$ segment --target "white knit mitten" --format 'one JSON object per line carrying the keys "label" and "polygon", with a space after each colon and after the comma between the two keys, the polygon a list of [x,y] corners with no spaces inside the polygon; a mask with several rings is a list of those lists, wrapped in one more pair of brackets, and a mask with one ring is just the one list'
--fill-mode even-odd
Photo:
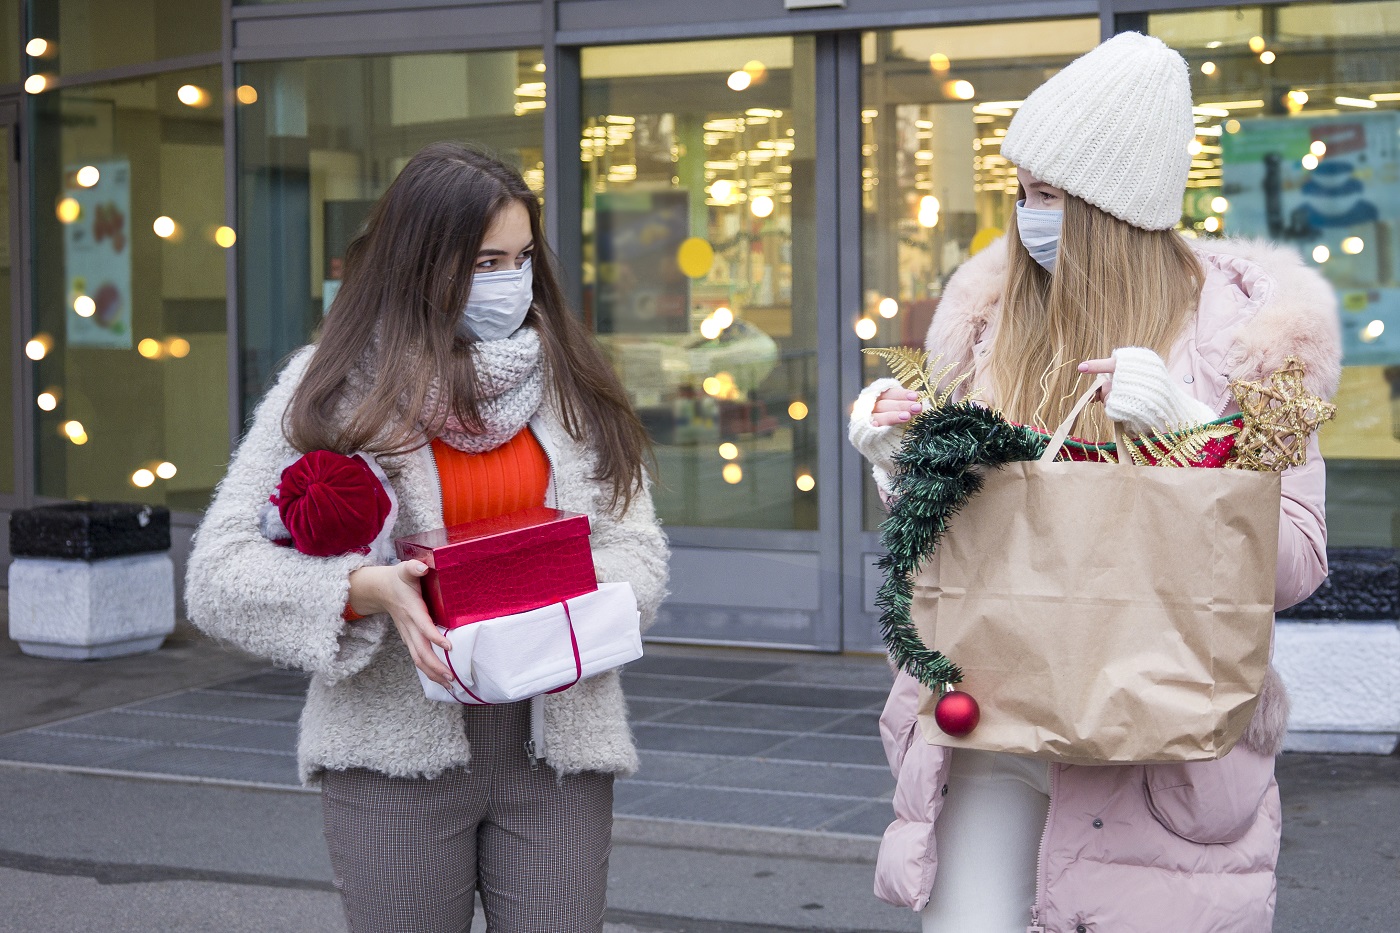
{"label": "white knit mitten", "polygon": [[876,482],[884,491],[889,492],[889,474],[897,471],[893,458],[898,451],[903,439],[904,425],[877,426],[872,422],[874,406],[880,395],[889,390],[902,388],[902,384],[894,378],[882,378],[874,382],[861,392],[853,406],[849,429],[849,438],[852,444],[873,466],[872,472]]}
{"label": "white knit mitten", "polygon": [[1211,421],[1217,416],[1206,404],[1198,400],[1176,384],[1160,356],[1147,348],[1127,347],[1114,350],[1115,369],[1104,407],[1107,417],[1122,424],[1133,434],[1148,434]]}

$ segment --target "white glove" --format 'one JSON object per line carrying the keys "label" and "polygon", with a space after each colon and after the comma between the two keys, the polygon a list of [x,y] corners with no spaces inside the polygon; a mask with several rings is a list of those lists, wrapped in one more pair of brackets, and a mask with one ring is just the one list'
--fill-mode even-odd
{"label": "white glove", "polygon": [[880,395],[889,390],[902,388],[902,384],[894,378],[881,378],[862,391],[853,405],[848,435],[851,443],[873,466],[872,473],[879,488],[887,494],[891,491],[889,475],[897,470],[893,460],[903,440],[904,425],[876,426],[873,422],[873,408]]}
{"label": "white glove", "polygon": [[1123,424],[1130,433],[1140,435],[1156,433],[1209,422],[1217,417],[1210,407],[1187,392],[1174,381],[1161,357],[1149,349],[1125,346],[1114,351],[1115,368],[1104,408],[1107,417]]}

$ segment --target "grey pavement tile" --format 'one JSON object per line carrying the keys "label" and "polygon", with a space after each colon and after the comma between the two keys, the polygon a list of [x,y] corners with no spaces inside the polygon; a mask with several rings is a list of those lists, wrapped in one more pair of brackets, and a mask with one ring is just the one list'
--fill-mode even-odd
{"label": "grey pavement tile", "polygon": [[813,731],[825,733],[866,737],[880,737],[879,724],[880,713],[876,711],[860,711],[841,718],[831,723],[827,726]]}
{"label": "grey pavement tile", "polygon": [[632,728],[639,746],[644,749],[724,755],[741,757],[760,753],[785,741],[787,737],[780,734],[769,734],[723,729],[666,725],[661,723],[635,723]]}
{"label": "grey pavement tile", "polygon": [[822,730],[847,714],[823,710],[793,709],[747,704],[734,704],[705,701],[681,707],[663,717],[663,722],[751,729],[760,729],[801,733]]}
{"label": "grey pavement tile", "polygon": [[164,715],[147,715],[117,710],[87,716],[43,727],[45,732],[77,736],[87,736],[134,739],[160,743],[206,743],[210,735],[220,730],[221,724],[204,719]]}
{"label": "grey pavement tile", "polygon": [[225,726],[209,734],[200,744],[284,754],[295,754],[297,741],[297,727],[292,724],[240,724]]}
{"label": "grey pavement tile", "polygon": [[666,700],[629,695],[626,699],[629,715],[634,722],[655,719],[689,705],[693,701],[679,700]]}
{"label": "grey pavement tile", "polygon": [[822,830],[858,835],[880,837],[894,819],[893,807],[887,802],[880,802],[865,806],[854,812],[841,817],[822,826]]}
{"label": "grey pavement tile", "polygon": [[615,812],[621,812],[640,805],[647,799],[670,789],[665,785],[651,784],[629,779],[623,779],[614,783],[614,808]]}
{"label": "grey pavement tile", "polygon": [[136,710],[280,722],[293,722],[298,720],[304,703],[301,698],[285,697],[251,697],[234,694],[208,692],[203,690],[194,690],[160,698],[130,707]]}
{"label": "grey pavement tile", "polygon": [[845,798],[697,787],[668,790],[616,808],[620,814],[634,816],[651,816],[682,820],[780,828],[813,829],[849,811],[858,801]]}
{"label": "grey pavement tile", "polygon": [[217,692],[243,692],[287,696],[304,696],[310,681],[310,676],[301,672],[292,671],[271,670],[204,688],[205,690]]}
{"label": "grey pavement tile", "polygon": [[881,690],[888,693],[893,681],[893,676],[888,665],[883,658],[844,658],[839,661],[823,662],[802,662],[788,666],[781,671],[764,679],[771,682],[802,683],[812,685],[846,686]]}
{"label": "grey pavement tile", "polygon": [[155,746],[130,740],[90,738],[65,735],[52,735],[36,730],[28,730],[0,738],[0,760],[77,767],[104,768],[127,770],[126,762],[130,757]]}
{"label": "grey pavement tile", "polygon": [[640,780],[676,782],[687,782],[706,772],[735,766],[735,758],[728,756],[680,753],[652,750],[643,748],[639,750],[640,767],[635,777]]}
{"label": "grey pavement tile", "polygon": [[743,788],[849,796],[880,800],[890,798],[894,789],[894,780],[889,770],[845,764],[818,764],[798,761],[740,759],[720,768],[689,778],[687,783],[715,787]]}
{"label": "grey pavement tile", "polygon": [[143,751],[122,761],[123,770],[159,774],[167,774],[288,786],[299,786],[296,760],[294,756],[248,751],[230,751],[163,746],[148,747]]}
{"label": "grey pavement tile", "polygon": [[887,691],[881,690],[835,687],[808,686],[797,684],[752,684],[743,686],[709,697],[713,699],[728,702],[815,708],[822,708],[853,711],[871,708],[882,708],[887,697]]}
{"label": "grey pavement tile", "polygon": [[624,672],[621,677],[624,692],[629,696],[662,699],[687,699],[691,700],[708,698],[742,685],[743,681],[731,680],[719,680]]}
{"label": "grey pavement tile", "polygon": [[787,668],[788,664],[748,660],[707,658],[665,655],[648,655],[627,665],[625,672],[709,678],[716,679],[753,680],[763,679]]}
{"label": "grey pavement tile", "polygon": [[836,735],[814,735],[797,737],[764,752],[763,757],[814,762],[835,762],[886,767],[888,763],[880,740]]}

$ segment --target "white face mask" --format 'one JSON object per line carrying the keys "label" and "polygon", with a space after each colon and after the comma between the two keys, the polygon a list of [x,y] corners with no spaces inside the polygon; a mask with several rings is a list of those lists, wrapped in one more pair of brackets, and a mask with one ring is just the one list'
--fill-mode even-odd
{"label": "white face mask", "polygon": [[507,338],[516,332],[523,323],[532,303],[533,291],[532,263],[528,260],[518,269],[475,274],[460,326],[479,341],[492,341]]}
{"label": "white face mask", "polygon": [[1026,208],[1023,198],[1016,203],[1017,226],[1020,239],[1032,258],[1046,270],[1053,273],[1055,269],[1064,211]]}

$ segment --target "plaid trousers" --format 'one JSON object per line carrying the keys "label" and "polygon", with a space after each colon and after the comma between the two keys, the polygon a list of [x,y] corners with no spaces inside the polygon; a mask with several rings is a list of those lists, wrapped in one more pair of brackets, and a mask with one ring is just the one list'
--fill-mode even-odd
{"label": "plaid trousers", "polygon": [[613,775],[594,772],[561,776],[545,764],[531,765],[524,747],[529,737],[529,702],[463,709],[464,725],[473,756],[469,768],[456,768],[434,778],[396,778],[363,768],[323,773],[323,820],[337,887],[342,894],[350,933],[468,933],[473,919],[475,892],[479,889],[490,933],[602,933],[611,840]]}

